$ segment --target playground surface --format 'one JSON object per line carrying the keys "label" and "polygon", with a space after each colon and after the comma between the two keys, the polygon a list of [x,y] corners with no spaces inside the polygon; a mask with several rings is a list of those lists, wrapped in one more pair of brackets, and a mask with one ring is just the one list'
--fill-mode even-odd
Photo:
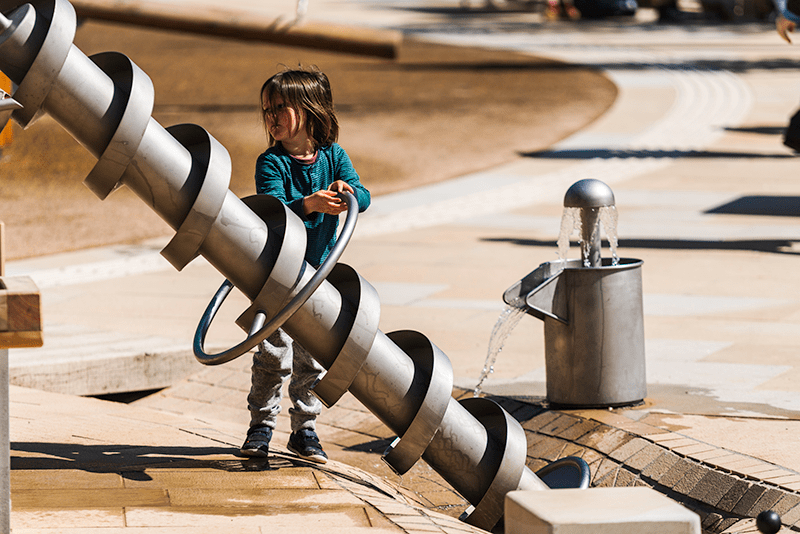
{"label": "playground surface", "polygon": [[[570,454],[587,459],[596,486],[650,485],[699,512],[706,532],[755,532],[753,517],[766,508],[780,512],[785,528],[800,528],[800,461],[797,456],[800,427],[800,281],[796,275],[800,237],[800,193],[796,156],[780,143],[782,130],[797,105],[798,49],[783,44],[768,25],[668,26],[630,22],[536,24],[529,14],[466,14],[445,1],[439,10],[414,3],[350,1],[312,3],[309,19],[392,28],[445,46],[477,46],[596,67],[616,85],[616,99],[598,119],[546,147],[519,151],[514,158],[475,167],[452,179],[376,195],[343,259],[378,289],[381,299],[381,330],[416,329],[426,334],[454,363],[457,395],[471,395],[482,369],[490,332],[501,312],[503,291],[541,263],[555,259],[564,191],[577,180],[597,177],[610,185],[616,196],[620,256],[643,259],[648,396],[642,406],[610,410],[551,410],[546,406],[542,323],[525,316],[509,338],[482,390],[505,405],[526,429],[531,469]],[[9,261],[8,274],[31,275],[42,291],[45,348],[11,350],[11,374],[27,380],[49,380],[60,394],[15,386],[11,391],[12,523],[15,532],[118,532],[133,528],[165,533],[193,531],[296,532],[325,527],[326,532],[469,532],[473,529],[455,519],[467,504],[421,461],[401,480],[378,459],[393,435],[349,395],[320,417],[319,433],[333,461],[323,468],[301,463],[284,449],[289,421],[283,416],[269,462],[251,462],[235,455],[247,426],[248,363],[244,357],[221,367],[203,368],[187,353],[198,319],[221,279],[212,267],[198,259],[178,274],[157,254],[169,235],[143,241]],[[80,396],[78,377],[94,366],[106,382],[140,379],[143,374],[168,375],[167,364],[184,376],[157,393],[124,405]],[[232,320],[247,305],[242,297],[228,304],[210,337],[221,346],[242,339]]]}

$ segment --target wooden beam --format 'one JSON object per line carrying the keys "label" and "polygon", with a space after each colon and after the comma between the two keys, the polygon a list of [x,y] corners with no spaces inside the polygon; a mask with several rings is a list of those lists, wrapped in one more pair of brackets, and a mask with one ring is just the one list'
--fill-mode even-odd
{"label": "wooden beam", "polygon": [[393,59],[397,57],[397,49],[403,35],[396,31],[341,26],[304,21],[298,23],[280,18],[267,18],[260,14],[222,10],[200,9],[193,5],[191,9],[183,6],[133,1],[121,2],[103,2],[96,0],[72,0],[78,17],[111,21],[158,28],[183,31],[246,40],[254,40],[292,46]]}
{"label": "wooden beam", "polygon": [[0,349],[24,347],[39,347],[43,345],[41,322],[41,312],[39,291],[33,280],[28,277],[0,277]]}

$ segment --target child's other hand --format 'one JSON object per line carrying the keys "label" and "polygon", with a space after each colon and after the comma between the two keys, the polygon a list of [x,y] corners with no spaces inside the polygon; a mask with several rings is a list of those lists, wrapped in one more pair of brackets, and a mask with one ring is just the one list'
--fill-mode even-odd
{"label": "child's other hand", "polygon": [[[303,208],[306,215],[316,212],[334,215],[338,215],[347,210],[347,204],[337,196],[338,192],[330,190],[320,190],[306,197],[303,202]],[[349,188],[349,185],[342,183]]]}
{"label": "child's other hand", "polygon": [[788,34],[794,32],[796,28],[796,24],[793,22],[778,14],[775,21],[777,33],[788,43],[791,44],[791,40]]}
{"label": "child's other hand", "polygon": [[337,193],[348,192],[355,195],[353,188],[347,183],[341,180],[336,180],[329,186],[329,190]]}

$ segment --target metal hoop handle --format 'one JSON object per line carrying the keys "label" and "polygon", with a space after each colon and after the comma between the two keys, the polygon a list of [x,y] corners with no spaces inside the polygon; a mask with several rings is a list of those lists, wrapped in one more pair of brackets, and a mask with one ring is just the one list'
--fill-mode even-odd
{"label": "metal hoop handle", "polygon": [[217,354],[207,354],[204,350],[205,338],[212,321],[233,286],[229,279],[224,281],[210,302],[199,322],[194,338],[193,349],[196,359],[206,365],[216,365],[226,363],[249,351],[280,328],[310,297],[328,276],[338,261],[352,236],[358,216],[358,203],[354,195],[348,192],[340,192],[337,196],[345,201],[348,207],[346,219],[337,241],[323,263],[309,281],[295,296],[292,300],[288,303],[265,324],[266,315],[265,311],[258,310],[246,339],[233,347]]}

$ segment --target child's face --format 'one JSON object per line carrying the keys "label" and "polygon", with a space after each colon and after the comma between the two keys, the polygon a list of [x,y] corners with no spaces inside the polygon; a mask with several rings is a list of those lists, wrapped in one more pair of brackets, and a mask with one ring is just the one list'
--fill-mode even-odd
{"label": "child's face", "polygon": [[274,97],[274,102],[270,103],[266,95],[262,95],[262,105],[265,115],[266,125],[270,133],[275,140],[280,142],[307,135],[305,125],[305,113],[301,110],[297,110],[285,104],[283,98],[279,96]]}

